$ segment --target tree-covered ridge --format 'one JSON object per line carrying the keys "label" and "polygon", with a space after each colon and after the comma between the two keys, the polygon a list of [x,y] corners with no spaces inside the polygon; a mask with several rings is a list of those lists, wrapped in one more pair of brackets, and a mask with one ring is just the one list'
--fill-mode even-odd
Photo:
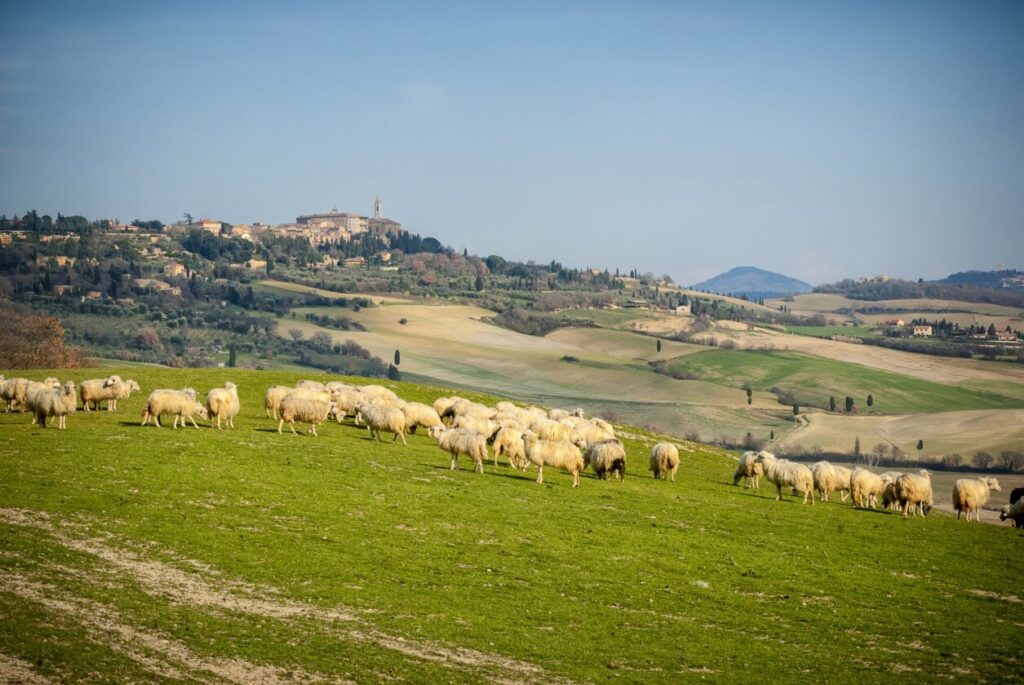
{"label": "tree-covered ridge", "polygon": [[967,277],[951,281],[947,279],[941,281],[912,281],[897,279],[865,279],[859,280],[845,279],[836,283],[821,285],[815,288],[813,292],[822,293],[841,294],[851,299],[873,301],[903,299],[932,299],[974,302],[1016,307],[1024,307],[1024,289],[997,288],[977,284]]}

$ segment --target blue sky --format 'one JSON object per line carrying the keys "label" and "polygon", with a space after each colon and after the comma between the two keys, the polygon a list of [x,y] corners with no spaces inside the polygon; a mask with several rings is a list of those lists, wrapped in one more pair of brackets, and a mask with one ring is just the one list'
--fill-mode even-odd
{"label": "blue sky", "polygon": [[766,3],[603,2],[443,3],[0,2],[0,213],[42,212],[173,221],[185,213],[227,221],[276,223],[332,207],[369,213],[377,191],[384,196],[386,214],[419,233],[478,254],[665,273],[690,284],[740,264],[752,264],[816,283],[883,272],[906,277],[939,277],[965,268],[1024,267],[1024,2],[945,3],[934,2]]}

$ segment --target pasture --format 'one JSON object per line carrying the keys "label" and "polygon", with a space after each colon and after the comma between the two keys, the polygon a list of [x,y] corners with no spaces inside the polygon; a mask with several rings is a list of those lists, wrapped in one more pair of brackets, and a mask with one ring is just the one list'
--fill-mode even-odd
{"label": "pasture", "polygon": [[[320,437],[280,435],[260,407],[264,388],[304,377],[289,373],[135,367],[121,372],[141,382],[144,392],[120,403],[118,413],[75,413],[64,431],[31,427],[25,414],[0,414],[0,537],[0,674],[31,672],[46,682],[550,682],[813,679],[888,682],[1015,680],[1023,673],[1019,568],[1024,534],[1007,527],[959,523],[944,514],[913,520],[833,502],[808,506],[730,485],[735,458],[721,451],[688,444],[676,484],[652,480],[644,458],[654,436],[625,428],[629,467],[625,482],[602,482],[587,476],[576,490],[566,474],[546,473],[546,481],[488,462],[485,474],[448,470],[448,457],[420,433],[408,445],[375,442],[349,422],[321,426]],[[237,382],[244,407],[233,431],[139,427],[144,394],[155,387],[193,386],[202,392],[226,380]],[[451,390],[389,382],[404,399],[428,401]],[[56,372],[77,381],[111,371]]]}

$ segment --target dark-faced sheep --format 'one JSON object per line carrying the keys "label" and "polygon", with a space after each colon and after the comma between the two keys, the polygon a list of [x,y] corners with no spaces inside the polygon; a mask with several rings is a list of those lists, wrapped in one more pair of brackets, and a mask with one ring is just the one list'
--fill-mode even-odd
{"label": "dark-faced sheep", "polygon": [[617,474],[620,480],[624,480],[626,468],[626,452],[623,443],[616,439],[610,439],[588,445],[584,452],[585,465],[590,467],[599,479],[604,480]]}

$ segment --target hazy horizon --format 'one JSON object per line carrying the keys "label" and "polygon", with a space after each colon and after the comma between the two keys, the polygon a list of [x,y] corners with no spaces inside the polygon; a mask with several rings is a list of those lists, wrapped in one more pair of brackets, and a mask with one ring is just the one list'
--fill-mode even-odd
{"label": "hazy horizon", "polygon": [[174,222],[186,213],[236,223],[293,221],[297,215],[331,210],[371,213],[374,195],[405,228],[475,254],[669,274],[680,283],[693,284],[739,265],[752,265],[815,284],[880,273],[906,278],[938,278],[962,270],[1024,267],[1024,40],[1024,3],[871,2],[842,6],[813,3],[532,3],[498,6],[445,3],[178,3],[168,6],[113,2],[4,3],[0,20],[0,213],[62,213]]}

